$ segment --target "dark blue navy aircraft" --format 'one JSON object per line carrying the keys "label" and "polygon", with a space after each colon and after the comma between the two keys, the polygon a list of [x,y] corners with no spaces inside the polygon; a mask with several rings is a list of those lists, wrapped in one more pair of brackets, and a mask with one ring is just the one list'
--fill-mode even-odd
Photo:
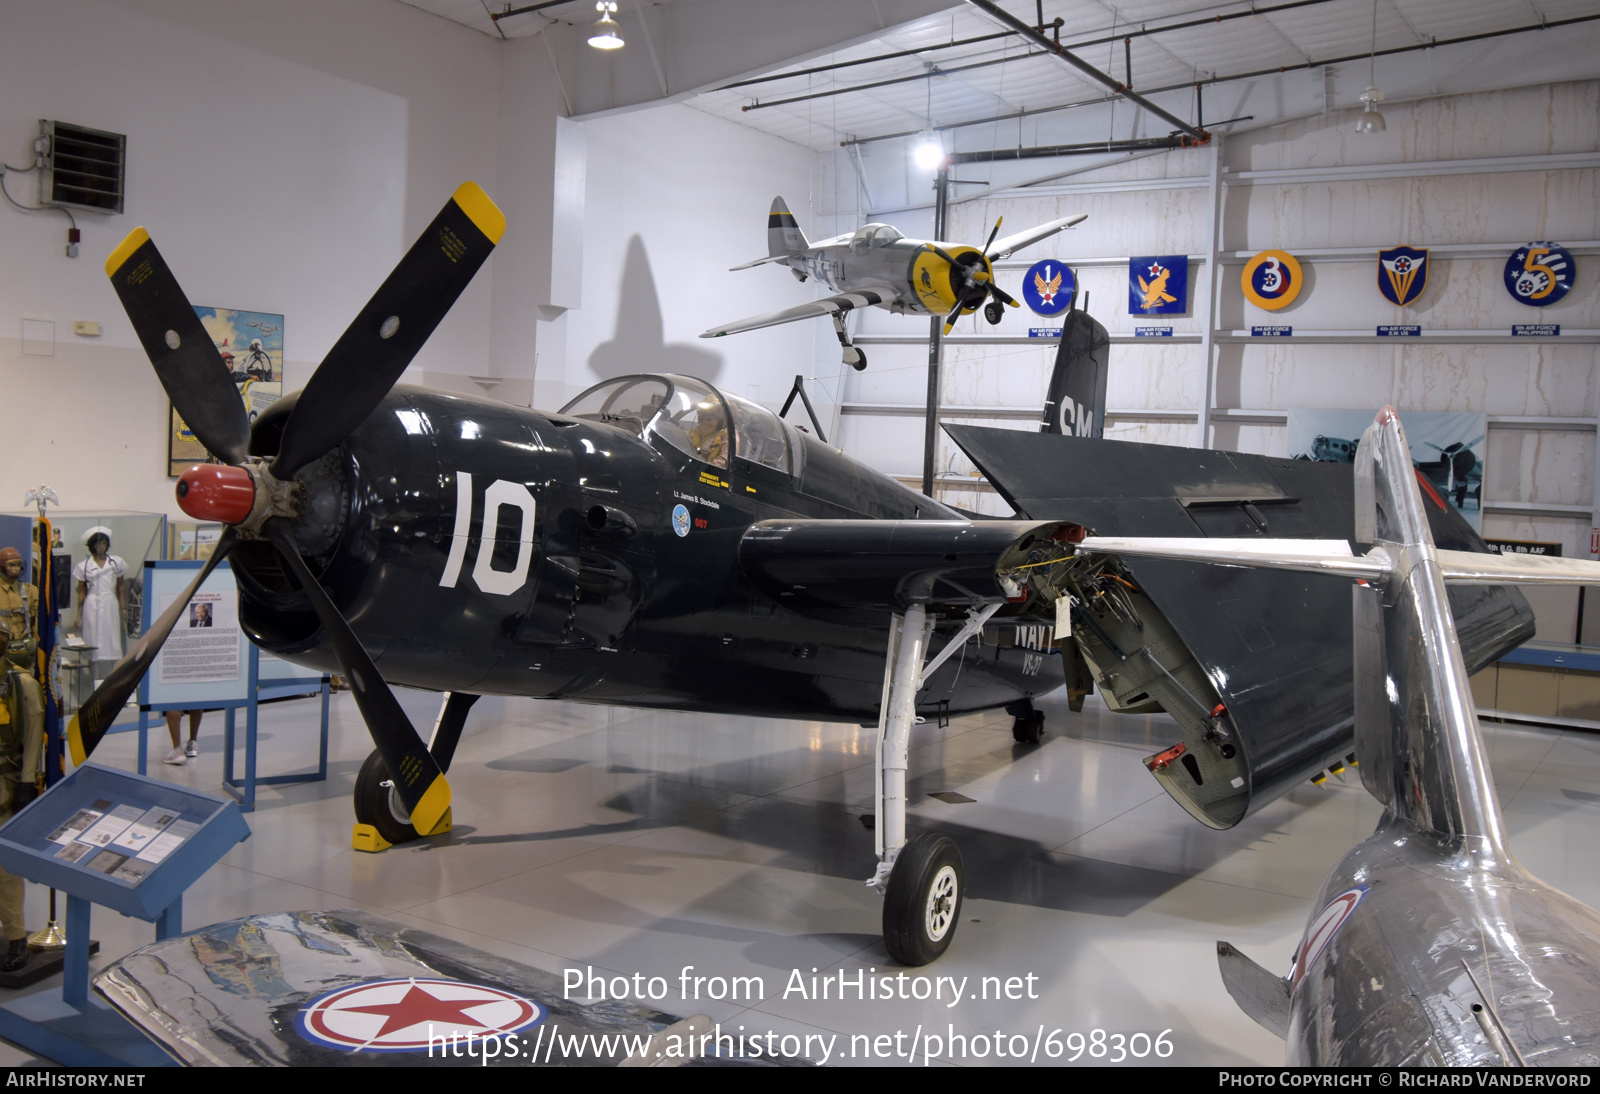
{"label": "dark blue navy aircraft", "polygon": [[[357,837],[374,849],[445,829],[451,797],[445,776],[471,704],[484,693],[878,724],[875,886],[884,894],[884,939],[897,961],[922,965],[946,949],[958,923],[965,878],[956,844],[935,832],[908,838],[905,820],[908,738],[916,720],[1005,707],[1020,741],[1037,741],[1041,719],[1030,700],[1068,681],[1074,706],[1097,685],[1116,709],[1167,709],[1183,739],[1147,761],[1156,777],[1203,822],[1219,828],[1350,750],[1349,595],[1335,579],[1336,611],[1323,588],[1298,596],[1306,622],[1342,630],[1343,664],[1311,666],[1300,720],[1239,690],[1272,683],[1239,668],[1260,639],[1200,625],[1171,605],[1174,564],[1075,554],[1088,522],[1103,534],[1139,534],[1107,501],[1123,489],[1159,494],[1196,536],[1270,509],[1276,535],[1349,536],[1349,469],[1168,449],[1130,461],[1116,442],[1041,434],[960,438],[1028,519],[989,520],[958,512],[869,469],[762,407],[685,376],[628,375],[594,387],[554,414],[394,384],[499,239],[505,220],[479,187],[463,185],[323,360],[307,385],[249,424],[226,367],[147,233],[136,229],[108,259],[107,271],[174,406],[217,461],[191,468],[178,482],[179,505],[191,516],[228,525],[210,562],[79,711],[67,733],[75,763],[94,749],[212,566],[231,556],[245,631],[261,648],[347,678],[376,746],[356,782]],[[1082,362],[1087,391],[1053,391],[1052,427],[1085,430],[1104,419],[1104,328],[1075,312],[1058,360]],[[1016,484],[1061,453],[1014,449],[1014,442],[1072,446],[1093,504],[1038,502]],[[1298,475],[1292,494],[1226,484],[1192,507],[1181,501],[1180,479],[1270,479],[1281,463]],[[389,682],[446,694],[431,740],[424,742],[395,700]],[[1505,644],[1503,610],[1468,649],[1487,657]],[[1343,494],[1325,507],[1300,498],[1343,481]]]}

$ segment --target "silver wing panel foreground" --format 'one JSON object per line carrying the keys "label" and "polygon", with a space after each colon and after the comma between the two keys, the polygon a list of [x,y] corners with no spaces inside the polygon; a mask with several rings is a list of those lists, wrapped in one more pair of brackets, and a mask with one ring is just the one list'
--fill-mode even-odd
{"label": "silver wing panel foreground", "polygon": [[[589,985],[567,992],[561,977],[363,912],[344,910],[275,913],[219,923],[136,950],[94,977],[95,990],[175,1058],[189,1066],[528,1066],[538,1045],[538,1063],[553,1066],[642,1066],[674,1063],[669,1040],[676,1035],[681,1049],[689,1024],[704,1032],[710,1019],[688,1019],[613,998],[589,1004]],[[496,1056],[484,1059],[482,1032],[497,1022],[514,1033],[499,1036]],[[407,1047],[431,1032],[440,1039],[437,1047]],[[696,1065],[727,1062],[694,1055]],[[466,1034],[476,1022],[480,1030],[473,1044]]]}
{"label": "silver wing panel foreground", "polygon": [[712,338],[812,318],[840,315],[859,308],[880,304],[888,305],[897,299],[897,293],[885,287],[842,293],[779,311],[738,320],[710,328],[701,334],[701,338]]}

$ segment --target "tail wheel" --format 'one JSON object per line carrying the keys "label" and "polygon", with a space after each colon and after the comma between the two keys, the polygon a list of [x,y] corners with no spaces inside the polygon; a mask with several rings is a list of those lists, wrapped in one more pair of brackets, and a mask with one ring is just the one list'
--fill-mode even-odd
{"label": "tail wheel", "polygon": [[419,834],[411,822],[410,814],[400,796],[395,790],[387,768],[379,752],[375,750],[368,756],[358,775],[353,798],[357,823],[372,825],[388,843],[399,844],[419,838]]}
{"label": "tail wheel", "polygon": [[925,832],[908,843],[897,858],[888,882],[883,912],[883,937],[890,956],[900,964],[912,967],[925,965],[943,955],[957,930],[964,896],[964,869],[959,849],[951,838]]}

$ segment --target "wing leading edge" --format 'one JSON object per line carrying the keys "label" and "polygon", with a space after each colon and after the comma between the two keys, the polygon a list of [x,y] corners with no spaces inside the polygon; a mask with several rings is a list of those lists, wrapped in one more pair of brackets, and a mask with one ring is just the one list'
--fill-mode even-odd
{"label": "wing leading edge", "polygon": [[890,289],[870,289],[839,294],[779,311],[754,316],[713,327],[702,333],[700,338],[711,338],[813,318],[842,315],[859,308],[895,302],[897,295]]}

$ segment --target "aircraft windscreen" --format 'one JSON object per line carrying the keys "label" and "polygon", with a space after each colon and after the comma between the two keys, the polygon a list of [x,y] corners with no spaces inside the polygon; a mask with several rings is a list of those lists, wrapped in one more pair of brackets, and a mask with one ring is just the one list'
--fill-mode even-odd
{"label": "aircraft windscreen", "polygon": [[787,473],[792,473],[790,444],[784,425],[772,411],[756,403],[731,395],[725,395],[732,411],[735,425],[738,457]]}
{"label": "aircraft windscreen", "polygon": [[726,413],[721,397],[707,385],[686,377],[675,377],[671,397],[661,408],[652,427],[652,431],[677,448],[719,468],[727,469],[729,456],[729,435]]}
{"label": "aircraft windscreen", "polygon": [[885,247],[903,238],[903,234],[897,229],[890,225],[885,224],[876,226],[876,231],[873,238],[874,246],[879,247]]}
{"label": "aircraft windscreen", "polygon": [[562,409],[561,413],[574,417],[616,425],[642,436],[646,424],[667,399],[670,388],[666,381],[652,377],[629,377],[598,385],[581,394]]}

